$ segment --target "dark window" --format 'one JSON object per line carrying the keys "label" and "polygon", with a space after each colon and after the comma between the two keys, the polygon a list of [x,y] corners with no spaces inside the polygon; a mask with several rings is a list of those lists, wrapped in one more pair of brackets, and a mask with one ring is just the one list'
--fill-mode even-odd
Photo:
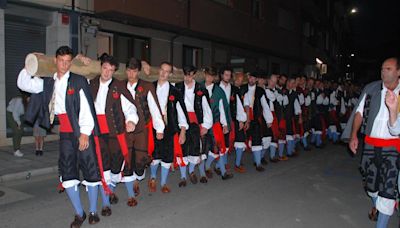
{"label": "dark window", "polygon": [[113,54],[117,59],[118,61],[122,63],[126,62],[129,58],[134,57],[138,59],[146,61],[150,63],[150,43],[149,39],[145,38],[128,35],[119,34],[115,34],[113,41]]}
{"label": "dark window", "polygon": [[202,54],[203,50],[200,48],[193,47],[187,46],[183,46],[183,60],[182,64],[183,66],[192,65],[196,67],[201,67],[202,65]]}
{"label": "dark window", "polygon": [[252,0],[252,16],[253,16],[258,19],[262,18],[261,17],[261,1],[259,0]]}

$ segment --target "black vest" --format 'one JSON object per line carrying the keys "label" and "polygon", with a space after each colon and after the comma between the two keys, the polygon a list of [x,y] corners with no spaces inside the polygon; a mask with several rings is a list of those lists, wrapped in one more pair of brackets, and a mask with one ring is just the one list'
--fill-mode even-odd
{"label": "black vest", "polygon": [[[180,105],[184,113],[187,120],[188,120],[188,117],[183,97],[179,90],[172,85],[171,83],[167,82],[165,83],[169,83],[169,91],[168,95],[166,108],[167,116],[167,123],[164,132],[167,134],[172,135],[181,131],[180,130],[178,119],[177,104],[179,102]],[[158,81],[154,81],[153,83],[156,89],[157,89],[157,85]]]}
{"label": "black vest", "polygon": [[[263,109],[261,103],[261,98],[264,96],[268,104],[269,99],[267,99],[266,94],[264,89],[258,86],[256,86],[255,90],[253,108],[253,114],[254,120],[258,120],[262,115],[263,113]],[[248,83],[240,88],[243,95],[247,93],[248,91]]]}
{"label": "black vest", "polygon": [[[80,97],[79,93],[82,88],[85,95],[89,105],[94,121],[94,134],[97,135],[99,134],[99,129],[97,123],[97,118],[95,114],[94,102],[90,92],[89,86],[87,81],[84,77],[71,73],[68,80],[68,84],[66,92],[65,106],[67,114],[73,130],[74,135],[78,137],[80,136],[79,116],[80,108]],[[54,88],[54,81],[53,77],[47,77],[43,79],[43,92],[36,94],[32,94],[32,95],[25,114],[26,121],[33,123],[37,120],[40,126],[49,129],[50,125],[49,103],[52,97]],[[72,90],[72,88],[74,92],[72,94],[68,94],[68,90]]]}
{"label": "black vest", "polygon": [[[209,100],[208,91],[202,86],[199,83],[195,82],[194,93],[195,94],[194,99],[194,110],[199,124],[202,124],[204,115],[203,116],[202,100],[203,96],[205,96],[208,102]],[[183,81],[182,82],[176,83],[175,87],[179,90],[183,97],[184,99],[185,95],[185,85]]]}

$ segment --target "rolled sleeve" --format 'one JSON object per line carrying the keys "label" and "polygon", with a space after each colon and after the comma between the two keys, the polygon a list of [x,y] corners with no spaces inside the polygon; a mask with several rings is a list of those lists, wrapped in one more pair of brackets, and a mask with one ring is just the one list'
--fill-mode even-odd
{"label": "rolled sleeve", "polygon": [[149,108],[152,118],[153,123],[153,127],[156,131],[158,133],[163,133],[165,128],[165,124],[164,124],[162,116],[155,100],[151,92],[148,92],[147,99]]}
{"label": "rolled sleeve", "polygon": [[136,125],[138,122],[139,118],[137,114],[137,110],[135,105],[130,102],[125,96],[121,95],[121,100],[122,110],[124,114],[126,123],[130,121],[134,123]]}
{"label": "rolled sleeve", "polygon": [[26,92],[31,93],[39,93],[43,91],[43,79],[42,79],[38,77],[33,77],[27,73],[26,69],[22,69],[19,74],[17,80],[17,84],[18,88]]}

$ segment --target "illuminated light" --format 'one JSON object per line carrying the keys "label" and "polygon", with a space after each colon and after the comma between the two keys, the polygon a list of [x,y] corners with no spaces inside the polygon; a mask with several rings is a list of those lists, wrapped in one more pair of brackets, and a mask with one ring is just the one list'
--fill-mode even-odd
{"label": "illuminated light", "polygon": [[316,58],[316,62],[319,64],[323,64],[323,60],[322,62],[319,58]]}
{"label": "illuminated light", "polygon": [[352,52],[351,57],[354,57],[356,55],[353,53]]}
{"label": "illuminated light", "polygon": [[358,9],[356,8],[352,8],[350,12],[352,14],[354,14],[358,12]]}

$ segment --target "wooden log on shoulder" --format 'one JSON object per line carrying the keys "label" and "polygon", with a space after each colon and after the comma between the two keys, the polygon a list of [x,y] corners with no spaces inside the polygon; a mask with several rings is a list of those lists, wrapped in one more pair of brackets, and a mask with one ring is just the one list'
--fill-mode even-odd
{"label": "wooden log on shoulder", "polygon": [[[49,77],[53,75],[56,71],[56,65],[54,61],[54,57],[46,55],[35,53],[31,53],[26,56],[25,62],[25,66],[29,74],[34,76],[45,77]],[[76,74],[81,75],[89,79],[92,79],[101,73],[100,61],[93,60],[92,59],[88,65],[86,65],[81,61],[75,58],[74,57],[70,70],[71,72]],[[159,67],[150,66],[146,61],[142,61],[142,69],[139,74],[139,78],[148,81],[155,81],[158,79],[159,71]],[[183,70],[174,67],[173,74],[169,78],[169,82],[178,82],[183,80]],[[125,64],[119,63],[119,69],[114,73],[114,77],[120,80],[126,79]],[[200,71],[196,73],[195,81],[204,81],[204,73]]]}

